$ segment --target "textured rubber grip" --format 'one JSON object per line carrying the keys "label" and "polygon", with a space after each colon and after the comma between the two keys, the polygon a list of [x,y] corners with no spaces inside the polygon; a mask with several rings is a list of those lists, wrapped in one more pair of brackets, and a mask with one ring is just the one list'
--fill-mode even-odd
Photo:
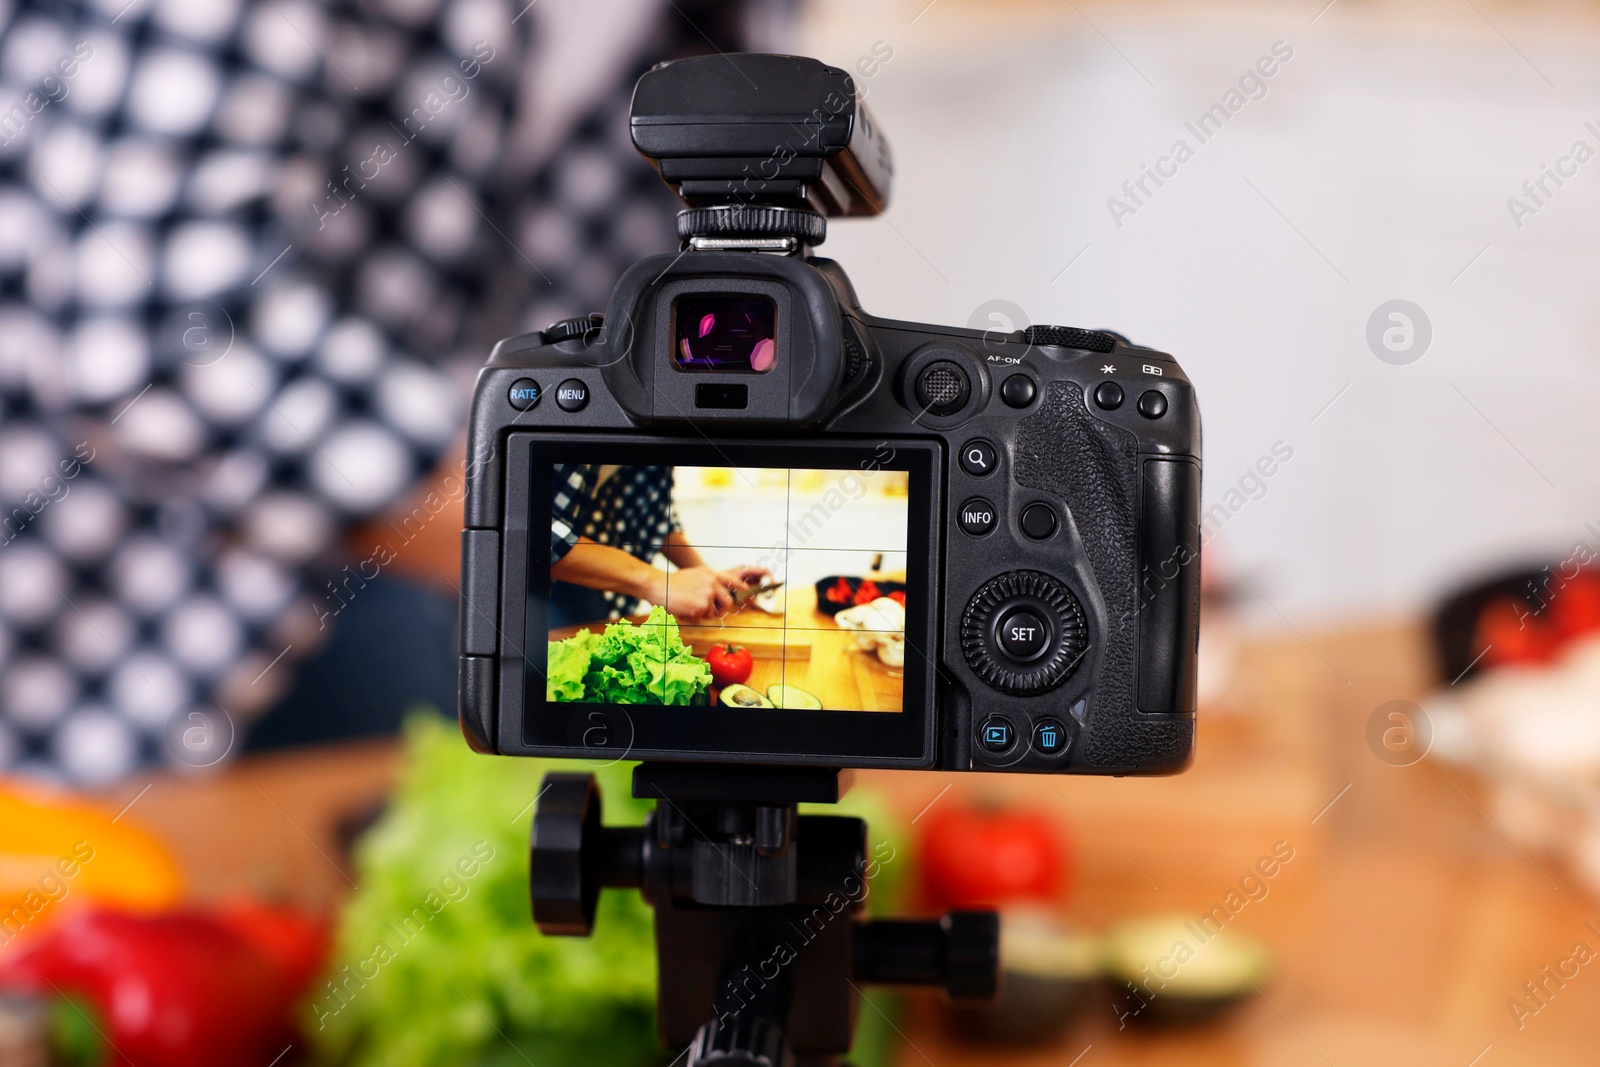
{"label": "textured rubber grip", "polygon": [[1107,631],[1090,633],[1090,643],[1099,645],[1102,658],[1097,690],[1090,706],[1084,758],[1088,766],[1105,769],[1138,768],[1146,772],[1177,769],[1191,752],[1194,721],[1147,717],[1136,711],[1138,515],[1141,470],[1137,436],[1094,416],[1085,406],[1081,386],[1059,382],[1048,385],[1036,413],[1020,421],[1015,453],[1017,483],[1053,494],[1068,502],[1105,605]]}
{"label": "textured rubber grip", "polygon": [[1144,462],[1140,510],[1140,560],[1138,624],[1139,683],[1137,705],[1141,712],[1185,714],[1196,711],[1196,650],[1200,589],[1200,555],[1199,532],[1195,517],[1199,514],[1200,472],[1198,464],[1182,459],[1149,459]]}

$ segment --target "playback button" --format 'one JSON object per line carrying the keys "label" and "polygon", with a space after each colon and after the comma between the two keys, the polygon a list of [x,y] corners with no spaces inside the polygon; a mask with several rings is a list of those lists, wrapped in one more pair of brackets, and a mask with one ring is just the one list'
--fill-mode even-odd
{"label": "playback button", "polygon": [[982,536],[992,531],[996,524],[996,512],[993,504],[983,498],[971,498],[961,505],[958,517],[958,523],[963,532],[973,537]]}
{"label": "playback button", "polygon": [[979,727],[979,741],[983,748],[992,753],[1002,753],[1011,748],[1015,739],[1015,731],[1010,721],[1003,716],[991,715]]}

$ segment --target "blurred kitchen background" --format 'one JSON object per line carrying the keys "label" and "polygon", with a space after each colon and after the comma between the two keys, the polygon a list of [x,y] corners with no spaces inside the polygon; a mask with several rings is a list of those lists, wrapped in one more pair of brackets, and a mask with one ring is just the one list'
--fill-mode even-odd
{"label": "blurred kitchen background", "polygon": [[[628,85],[649,61],[712,50],[792,50],[850,68],[895,153],[892,206],[882,220],[835,222],[821,252],[844,263],[866,308],[879,316],[1007,330],[1038,322],[1111,328],[1181,360],[1205,413],[1206,584],[1198,755],[1189,773],[1160,781],[861,774],[850,801],[893,852],[869,904],[877,914],[994,904],[1007,914],[1007,997],[992,1010],[952,1009],[933,996],[873,994],[857,1064],[1541,1064],[1591,1062],[1600,1024],[1600,690],[1600,470],[1588,455],[1600,400],[1600,5],[1574,0],[1298,0],[1294,3],[821,0],[744,6],[637,0],[372,4],[110,0],[103,5],[19,5],[4,18],[0,224],[0,493],[32,517],[0,549],[0,991],[0,1064],[13,1046],[87,1064],[107,1034],[137,1064],[662,1064],[652,1050],[650,918],[634,896],[608,895],[594,942],[543,939],[525,912],[526,832],[544,764],[471,756],[453,728],[458,442],[474,365],[496,335],[595,310],[629,261],[671,247],[672,200],[622,141]],[[402,67],[399,112],[439,88],[440,125],[326,237],[314,210],[383,109],[366,89]],[[249,147],[226,178],[182,183],[197,215],[237,220],[245,237],[157,264],[173,212],[155,192],[221,144]],[[207,302],[237,329],[239,347],[166,362],[239,371],[227,387],[128,353],[169,349],[171,317]],[[161,1009],[194,1021],[191,1051],[161,1047],[148,1021],[112,1010],[116,983],[177,968]],[[609,819],[642,820],[621,765],[603,771]],[[266,209],[206,195],[251,179]],[[286,94],[305,127],[283,136],[272,116]],[[85,944],[115,945],[114,963],[70,963]],[[96,448],[83,478],[65,472],[80,439]],[[283,201],[309,233],[273,227]]]}

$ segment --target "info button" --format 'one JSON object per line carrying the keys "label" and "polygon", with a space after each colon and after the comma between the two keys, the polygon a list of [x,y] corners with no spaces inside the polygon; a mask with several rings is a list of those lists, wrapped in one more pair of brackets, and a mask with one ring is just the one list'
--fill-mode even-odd
{"label": "info button", "polygon": [[982,536],[992,531],[996,524],[996,512],[994,506],[988,501],[981,498],[973,498],[961,505],[958,520],[961,529],[970,536]]}

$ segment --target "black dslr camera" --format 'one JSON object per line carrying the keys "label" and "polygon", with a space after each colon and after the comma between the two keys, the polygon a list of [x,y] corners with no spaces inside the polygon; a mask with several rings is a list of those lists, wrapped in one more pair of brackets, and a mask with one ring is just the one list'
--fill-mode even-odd
{"label": "black dslr camera", "polygon": [[721,55],[660,65],[641,78],[632,103],[632,139],[689,205],[678,217],[682,250],[642,261],[623,275],[605,312],[499,342],[478,381],[471,419],[463,558],[460,721],[479,751],[606,762],[634,758],[633,794],[658,801],[646,827],[605,827],[592,775],[550,773],[535,809],[529,874],[535,921],[547,934],[587,935],[601,888],[640,888],[655,912],[661,1037],[694,1067],[832,1067],[850,1046],[861,983],[937,986],[955,998],[992,998],[998,979],[998,919],[990,912],[953,912],[937,920],[863,920],[867,879],[882,862],[859,819],[799,813],[799,805],[840,800],[853,767],[1157,775],[1182,769],[1193,747],[1199,592],[1200,423],[1192,387],[1174,360],[1107,332],[1043,325],[1004,335],[880,319],[863,312],[841,267],[812,255],[830,216],[874,215],[887,204],[889,151],[843,70],[787,55]]}
{"label": "black dslr camera", "polygon": [[[476,383],[464,542],[460,714],[466,735],[478,749],[505,754],[853,767],[1126,774],[1169,773],[1186,766],[1194,735],[1199,589],[1200,418],[1192,386],[1173,358],[1102,331],[1042,325],[1007,334],[886,320],[863,312],[840,265],[812,255],[830,216],[874,215],[887,204],[891,171],[888,147],[844,71],[794,56],[737,55],[664,63],[641,78],[632,103],[632,140],[689,205],[678,218],[683,250],[646,259],[622,275],[606,312],[499,342]],[[665,608],[638,622],[611,623],[650,604]]]}

